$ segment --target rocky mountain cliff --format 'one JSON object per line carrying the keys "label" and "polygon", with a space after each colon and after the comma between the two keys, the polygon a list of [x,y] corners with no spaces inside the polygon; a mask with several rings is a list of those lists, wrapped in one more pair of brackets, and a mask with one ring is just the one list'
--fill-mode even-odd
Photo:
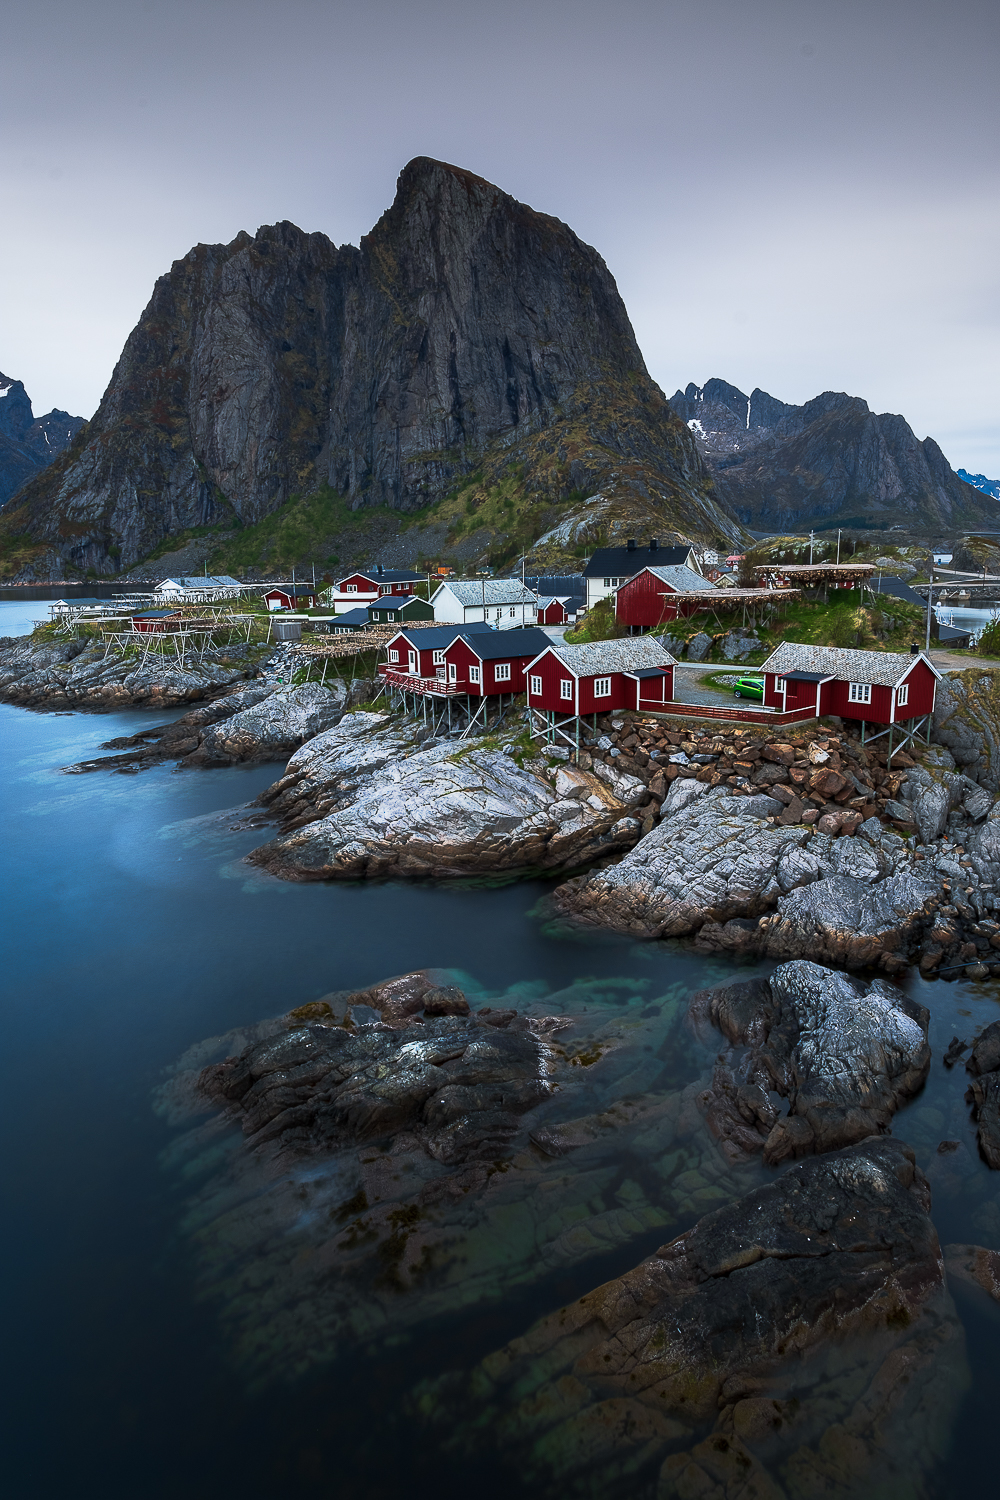
{"label": "rocky mountain cliff", "polygon": [[34,418],[31,402],[22,383],[0,373],[0,505],[4,504],[25,482],[44,468],[67,447],[73,436],[83,425],[84,419],[72,416],[56,408],[40,418]]}
{"label": "rocky mountain cliff", "polygon": [[468,171],[420,157],[400,174],[394,203],[356,249],[282,223],[239,235],[230,245],[197,245],[162,278],[125,347],[97,413],[58,462],[28,485],[2,526],[34,550],[36,566],[118,571],[186,527],[255,524],[291,497],[326,484],[361,505],[413,513],[475,475],[487,486],[515,473],[521,505],[583,498],[596,491],[621,503],[635,529],[705,538],[738,534],[691,437],[645,369],[624,305],[603,259],[560,221],[532,210]]}
{"label": "rocky mountain cliff", "polygon": [[901,415],[872,413],[864,399],[828,391],[802,406],[788,405],[757,388],[750,396],[724,381],[714,378],[702,387],[691,384],[671,398],[672,407],[687,423],[716,480],[718,490],[744,524],[755,529],[794,529],[823,524],[871,525],[903,523],[919,529],[954,530],[996,520],[996,505],[955,473],[931,437],[920,442]]}

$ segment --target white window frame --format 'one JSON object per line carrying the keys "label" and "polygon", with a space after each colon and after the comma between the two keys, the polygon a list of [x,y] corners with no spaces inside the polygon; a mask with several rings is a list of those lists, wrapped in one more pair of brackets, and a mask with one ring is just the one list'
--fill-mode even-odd
{"label": "white window frame", "polygon": [[897,709],[908,705],[908,701],[909,683],[903,683],[896,688],[896,703]]}
{"label": "white window frame", "polygon": [[494,666],[494,682],[507,682],[511,680],[511,667],[510,663],[496,663]]}
{"label": "white window frame", "polygon": [[605,676],[594,679],[593,692],[594,699],[599,698],[610,697],[612,694],[612,680],[611,676]]}
{"label": "white window frame", "polygon": [[457,680],[457,667],[455,663],[451,662],[447,663],[448,669],[448,681],[454,684]]}
{"label": "white window frame", "polygon": [[442,665],[445,661],[445,653],[444,649],[436,649],[433,651],[432,660],[434,665]]}
{"label": "white window frame", "polygon": [[354,584],[345,584],[345,592],[352,593],[350,592],[357,593],[358,591],[358,585]]}
{"label": "white window frame", "polygon": [[541,675],[533,674],[529,674],[529,694],[540,696],[543,690]]}
{"label": "white window frame", "polygon": [[514,606],[509,607],[509,617],[514,618],[516,617],[516,610]]}
{"label": "white window frame", "polygon": [[390,649],[388,654],[390,661],[397,662],[399,661],[399,653],[397,649]]}
{"label": "white window frame", "polygon": [[410,675],[417,675],[419,662],[417,652],[411,648],[408,653],[408,667]]}
{"label": "white window frame", "polygon": [[573,701],[573,683],[572,679],[561,678],[560,681],[560,696],[561,700]]}
{"label": "white window frame", "polygon": [[849,685],[849,702],[870,705],[871,699],[872,686],[870,683],[852,682]]}
{"label": "white window frame", "polygon": [[480,685],[481,681],[481,669],[479,665],[469,666],[469,678],[470,684]]}

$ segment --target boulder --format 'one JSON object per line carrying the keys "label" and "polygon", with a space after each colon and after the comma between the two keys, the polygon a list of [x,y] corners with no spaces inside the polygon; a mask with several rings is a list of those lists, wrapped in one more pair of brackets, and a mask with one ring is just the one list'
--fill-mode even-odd
{"label": "boulder", "polygon": [[346,690],[338,680],[331,688],[310,682],[300,686],[279,688],[227,718],[212,724],[199,734],[198,744],[180,763],[185,766],[215,766],[285,759],[303,744],[339,722],[345,710]]}
{"label": "boulder", "polygon": [[711,651],[713,643],[713,638],[705,632],[699,632],[687,640],[687,658],[692,661],[700,662],[705,660]]}
{"label": "boulder", "polygon": [[184,756],[197,749],[205,729],[259,704],[275,691],[274,684],[257,681],[251,685],[232,689],[191,711],[172,723],[147,729],[133,735],[120,737],[104,743],[101,749],[118,751],[115,755],[99,757],[63,768],[69,774],[136,766],[141,769]]}
{"label": "boulder", "polygon": [[922,1477],[944,1453],[967,1373],[961,1330],[946,1290],[937,1236],[929,1216],[929,1190],[908,1146],[881,1137],[794,1166],[777,1179],[708,1214],[637,1267],[561,1308],[485,1359],[473,1373],[425,1383],[418,1395],[418,1410],[441,1426],[451,1447],[481,1452],[485,1441],[496,1444],[524,1482],[549,1495],[654,1493],[639,1485],[640,1475],[659,1472],[658,1499],[779,1500],[922,1492]]}
{"label": "boulder", "polygon": [[[690,1002],[694,1024],[712,1023],[738,1051],[719,1059],[711,1089],[701,1098],[711,1126],[732,1161],[761,1150],[766,1163],[847,1146],[888,1128],[898,1107],[921,1089],[929,1069],[928,1011],[882,980],[866,983],[802,959],[781,965],[768,977],[697,993]],[[773,1091],[789,1101],[787,1116],[779,1116],[768,1096]]]}
{"label": "boulder", "polygon": [[973,667],[945,677],[938,683],[933,724],[933,738],[950,750],[956,763],[974,780],[995,795],[1000,793],[1000,673],[995,669]]}
{"label": "boulder", "polygon": [[444,878],[481,873],[569,868],[629,848],[640,835],[641,823],[629,810],[648,797],[643,781],[598,762],[591,773],[567,768],[563,795],[543,776],[521,768],[509,754],[474,741],[463,747],[437,742],[423,749],[416,726],[391,721],[387,715],[355,713],[331,730],[318,735],[291,758],[284,777],[258,799],[284,820],[284,833],[249,856],[252,862],[286,879],[305,880],[393,875]]}
{"label": "boulder", "polygon": [[991,1170],[1000,1170],[1000,1022],[992,1022],[974,1042],[966,1067],[972,1078],[965,1098],[972,1107],[973,1118],[977,1124],[980,1153]]}
{"label": "boulder", "polygon": [[751,635],[744,635],[734,631],[729,631],[723,635],[720,642],[721,651],[725,661],[743,661],[752,654],[766,651],[766,643]]}

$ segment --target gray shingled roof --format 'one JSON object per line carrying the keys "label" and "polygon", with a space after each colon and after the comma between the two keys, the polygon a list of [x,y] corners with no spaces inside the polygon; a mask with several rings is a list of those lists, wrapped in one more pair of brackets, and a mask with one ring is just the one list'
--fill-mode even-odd
{"label": "gray shingled roof", "polygon": [[[757,671],[780,673],[792,671],[822,672],[843,681],[867,683],[892,687],[899,683],[919,657],[907,654],[879,652],[782,642]],[[924,661],[940,676],[922,652]]]}
{"label": "gray shingled roof", "polygon": [[521,584],[520,580],[496,579],[464,582],[448,580],[440,587],[449,589],[464,607],[481,606],[485,600],[486,606],[536,603],[536,595]]}
{"label": "gray shingled roof", "polygon": [[648,565],[648,570],[673,589],[679,592],[697,590],[713,590],[716,586],[710,581],[686,565],[681,564],[673,566]]}
{"label": "gray shingled roof", "polygon": [[634,638],[553,647],[554,654],[578,676],[588,676],[596,674],[633,671],[643,668],[676,665],[676,659],[653,637],[645,636]]}

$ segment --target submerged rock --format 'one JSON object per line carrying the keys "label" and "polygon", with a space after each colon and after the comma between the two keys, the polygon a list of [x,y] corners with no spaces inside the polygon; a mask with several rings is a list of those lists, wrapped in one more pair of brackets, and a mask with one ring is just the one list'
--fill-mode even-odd
{"label": "submerged rock", "polygon": [[944,1247],[945,1265],[949,1278],[975,1286],[984,1291],[996,1302],[1000,1303],[1000,1251],[988,1249],[974,1244],[951,1244]]}
{"label": "submerged rock", "polygon": [[251,862],[285,879],[304,880],[393,875],[444,877],[550,868],[565,869],[629,848],[639,836],[643,824],[631,812],[648,798],[642,780],[619,773],[563,772],[563,787],[519,766],[510,754],[473,742],[467,748],[448,743],[420,744],[418,729],[380,714],[357,713],[305,745],[291,760],[281,781],[258,800],[284,819],[287,831],[249,856]]}
{"label": "submerged rock", "polygon": [[[700,1098],[711,1128],[729,1159],[738,1160],[760,1150],[766,1163],[844,1147],[888,1128],[896,1109],[920,1090],[929,1072],[928,1012],[886,981],[862,982],[805,960],[780,965],[770,976],[699,993],[691,999],[692,1020],[717,1027],[735,1049],[719,1057],[710,1089]],[[788,1114],[781,1115],[770,1097],[772,1091],[789,1100]]]}
{"label": "submerged rock", "polygon": [[211,661],[180,666],[166,658],[141,664],[137,656],[105,655],[105,644],[79,640],[56,643],[39,643],[28,637],[0,640],[0,700],[23,706],[50,709],[81,709],[106,712],[131,707],[169,708],[202,698],[256,674],[256,667]]}
{"label": "submerged rock", "polygon": [[[735,1169],[721,1159],[696,1104],[708,1052],[682,1023],[687,1004],[680,985],[657,997],[645,980],[588,979],[556,993],[535,982],[495,995],[446,970],[398,975],[362,991],[333,993],[282,1016],[194,1046],[156,1096],[158,1111],[180,1130],[165,1160],[181,1172],[187,1201],[183,1221],[199,1270],[201,1294],[217,1299],[242,1372],[255,1382],[283,1379],[384,1337],[395,1343],[426,1320],[511,1296],[555,1272],[634,1243],[637,1260],[671,1228],[737,1196],[762,1174],[758,1161]],[[247,1286],[268,1290],[246,1297]]]}
{"label": "submerged rock", "polygon": [[417,1399],[422,1413],[448,1426],[452,1446],[493,1441],[524,1479],[541,1484],[546,1492],[740,1500],[884,1493],[918,1493],[921,1475],[941,1456],[966,1373],[960,1327],[945,1291],[938,1238],[929,1217],[929,1191],[908,1147],[883,1137],[798,1164],[778,1179],[709,1214],[634,1269],[559,1310],[489,1357],[472,1374],[427,1385]]}

